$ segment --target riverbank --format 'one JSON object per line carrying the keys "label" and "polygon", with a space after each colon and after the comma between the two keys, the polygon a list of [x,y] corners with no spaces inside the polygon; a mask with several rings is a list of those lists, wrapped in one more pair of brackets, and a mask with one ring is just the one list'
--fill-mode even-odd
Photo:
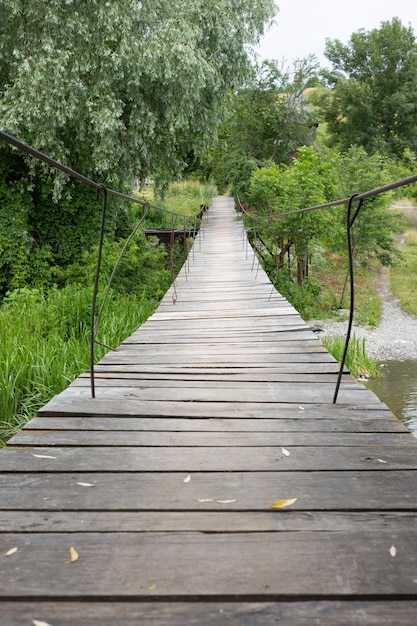
{"label": "riverbank", "polygon": [[[383,312],[380,324],[375,328],[370,328],[354,325],[352,332],[358,339],[364,338],[366,342],[366,353],[376,361],[404,360],[417,359],[417,320],[405,313],[399,306],[397,301],[392,295],[389,288],[389,269],[383,267],[378,276],[376,290],[383,302]],[[330,338],[344,336],[347,331],[348,321],[327,320],[323,321],[312,320],[309,324],[322,328],[321,337],[326,336]]]}

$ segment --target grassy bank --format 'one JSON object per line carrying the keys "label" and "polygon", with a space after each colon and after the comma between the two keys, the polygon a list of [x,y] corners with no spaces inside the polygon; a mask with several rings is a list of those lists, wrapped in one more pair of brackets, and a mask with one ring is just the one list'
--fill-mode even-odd
{"label": "grassy bank", "polygon": [[[65,388],[78,375],[89,368],[89,342],[92,288],[96,253],[92,251],[71,267],[59,271],[61,289],[55,286],[42,290],[24,288],[10,292],[0,306],[0,441],[4,441],[35,415],[37,410]],[[171,259],[155,241],[148,246],[143,239],[132,243],[116,275],[115,288],[107,304],[102,318],[98,340],[109,346],[117,346],[152,314],[170,283],[171,271]],[[213,186],[191,182],[175,184],[165,196],[163,202],[154,198],[151,189],[146,192],[148,200],[170,210],[192,215],[197,213],[201,204],[208,204],[214,191]],[[103,259],[103,290],[124,242],[110,242],[105,247]],[[174,254],[178,269],[183,261],[181,249]],[[96,346],[96,361],[108,350]],[[68,284],[62,287],[64,273]]]}
{"label": "grassy bank", "polygon": [[[44,294],[36,290],[25,289],[13,293],[3,304],[0,310],[0,410],[1,418],[0,439],[6,439],[29,419],[54,395],[65,389],[70,382],[81,372],[89,369],[89,328],[91,301],[91,289],[74,285],[61,290],[53,289]],[[154,310],[156,303],[148,300],[141,301],[135,297],[112,295],[103,318],[99,340],[111,346],[116,346],[142,323]],[[98,345],[96,351],[97,360],[107,351]]]}

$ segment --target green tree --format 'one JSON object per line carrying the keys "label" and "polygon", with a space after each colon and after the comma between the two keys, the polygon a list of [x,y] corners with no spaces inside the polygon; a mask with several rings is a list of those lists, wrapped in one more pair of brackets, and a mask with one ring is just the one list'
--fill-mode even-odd
{"label": "green tree", "polygon": [[397,17],[390,22],[382,22],[380,28],[369,31],[361,30],[353,34],[348,44],[344,44],[337,40],[327,40],[325,54],[333,66],[331,70],[322,72],[332,90],[321,100],[322,114],[326,122],[334,144],[344,150],[355,144],[364,147],[369,154],[377,152],[402,158],[408,149],[414,152],[417,150],[417,125],[415,121],[417,112],[417,47],[415,37],[411,26],[405,27]]}
{"label": "green tree", "polygon": [[[1,0],[0,8],[0,128],[90,177],[122,190],[130,190],[135,177],[151,175],[162,185],[185,168],[189,152],[200,152],[211,142],[223,120],[227,93],[242,84],[250,68],[250,51],[275,9],[273,0],[144,0],[89,0]],[[0,205],[4,215],[18,207],[13,227],[4,219],[1,224],[0,241],[16,241],[23,256],[42,249],[52,251],[54,259],[42,257],[45,263],[72,261],[91,247],[98,218],[91,190],[81,190],[61,176],[27,158],[11,158],[12,150],[8,148],[0,153],[0,169],[13,184],[5,191],[0,179]],[[8,242],[5,250],[0,250],[0,271],[13,278],[17,273],[12,267],[18,255]],[[126,222],[126,211],[114,208],[110,221],[114,236]],[[16,164],[16,172],[9,173],[9,164]]]}
{"label": "green tree", "polygon": [[[253,74],[247,84],[230,97],[228,116],[223,126],[219,142],[213,158],[213,168],[216,173],[216,183],[221,186],[225,179],[234,183],[235,164],[237,160],[261,164],[268,161],[279,163],[288,163],[299,146],[311,143],[314,139],[314,120],[305,100],[303,91],[317,70],[317,65],[313,56],[299,62],[292,77],[288,69],[279,66],[276,61],[266,61],[259,67],[254,68]],[[238,186],[241,188],[248,187],[248,177],[246,181],[240,180]],[[242,172],[246,173],[245,168],[241,167]]]}
{"label": "green tree", "polygon": [[308,275],[308,266],[313,238],[321,238],[334,226],[330,211],[312,212],[280,217],[280,214],[328,202],[335,196],[335,174],[332,161],[327,158],[327,154],[316,151],[313,147],[303,147],[299,149],[292,165],[278,167],[274,164],[261,168],[252,175],[250,193],[251,202],[257,208],[255,215],[270,216],[259,226],[265,233],[267,238],[276,242],[277,251],[275,262],[278,268],[284,268],[284,260],[293,250],[298,285],[302,286],[305,279]]}
{"label": "green tree", "polygon": [[209,3],[199,0],[114,0],[104,3],[100,0],[3,0],[0,6],[0,115],[3,129],[87,174],[93,174],[112,184],[130,183],[136,173],[170,176],[184,167],[184,158],[191,147],[198,148],[207,144],[221,121],[226,91],[240,84],[248,69],[248,51],[274,13],[274,0],[213,0]]}

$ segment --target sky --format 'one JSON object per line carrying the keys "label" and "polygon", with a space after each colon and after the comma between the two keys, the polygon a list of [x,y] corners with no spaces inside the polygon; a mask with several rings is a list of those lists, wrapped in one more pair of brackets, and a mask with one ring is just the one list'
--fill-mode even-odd
{"label": "sky", "polygon": [[260,45],[256,50],[259,54],[258,61],[261,62],[266,59],[285,60],[287,65],[292,66],[297,59],[306,57],[314,53],[322,67],[328,66],[324,51],[326,38],[337,39],[346,44],[349,40],[352,33],[362,28],[367,31],[380,27],[381,21],[391,21],[393,17],[398,17],[405,26],[411,25],[417,38],[417,0],[277,0],[279,11],[275,19],[276,23],[262,38]]}

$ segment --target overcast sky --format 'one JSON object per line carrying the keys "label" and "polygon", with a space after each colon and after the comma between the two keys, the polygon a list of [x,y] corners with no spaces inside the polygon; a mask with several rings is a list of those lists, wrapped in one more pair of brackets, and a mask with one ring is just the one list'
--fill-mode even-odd
{"label": "overcast sky", "polygon": [[259,61],[266,59],[286,60],[290,66],[299,58],[304,58],[310,54],[315,54],[319,62],[323,67],[327,62],[323,54],[326,38],[338,39],[344,43],[348,42],[352,33],[362,28],[368,31],[375,28],[379,28],[382,21],[391,21],[393,17],[398,17],[405,26],[411,25],[417,37],[417,0],[276,0],[280,10],[277,15],[275,26],[262,38],[260,47],[256,50],[260,53]]}

